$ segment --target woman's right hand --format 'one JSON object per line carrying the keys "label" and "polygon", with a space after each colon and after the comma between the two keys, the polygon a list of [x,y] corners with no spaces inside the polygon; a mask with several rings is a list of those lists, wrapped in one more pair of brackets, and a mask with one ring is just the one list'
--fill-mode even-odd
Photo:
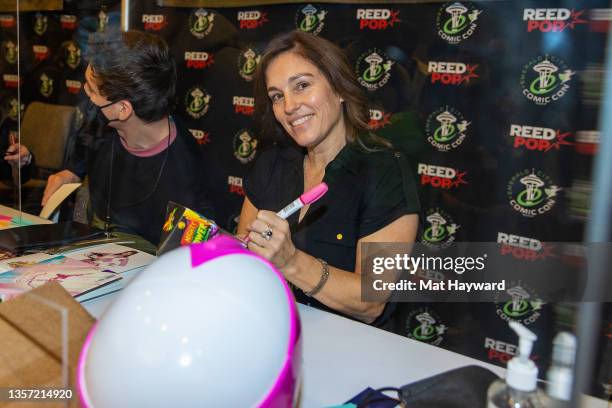
{"label": "woman's right hand", "polygon": [[[288,222],[280,217],[274,212],[263,210],[259,210],[256,217],[248,228],[249,232],[248,239],[248,248],[259,255],[267,259],[285,274],[288,267],[292,266],[295,260],[297,250],[292,242],[290,230]],[[266,239],[263,235],[265,231],[269,231],[270,235]]]}
{"label": "woman's right hand", "polygon": [[82,180],[76,175],[68,170],[63,170],[59,172],[51,175],[50,175],[47,182],[41,203],[42,206],[44,206],[55,191],[57,191],[63,184],[79,182]]}

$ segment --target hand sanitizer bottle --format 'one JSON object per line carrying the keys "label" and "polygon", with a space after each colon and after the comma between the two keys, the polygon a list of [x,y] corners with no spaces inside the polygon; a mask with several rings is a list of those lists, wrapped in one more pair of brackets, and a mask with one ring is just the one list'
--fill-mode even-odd
{"label": "hand sanitizer bottle", "polygon": [[519,354],[513,358],[508,363],[506,380],[497,380],[491,384],[488,390],[487,403],[487,408],[537,408],[544,407],[544,394],[537,387],[538,369],[534,362],[529,358],[533,347],[533,342],[537,339],[536,335],[521,324],[512,320],[509,324],[519,337]]}
{"label": "hand sanitizer bottle", "polygon": [[573,371],[576,349],[576,339],[574,335],[568,332],[559,332],[553,341],[553,361],[551,366],[547,372],[547,385],[546,389],[548,398],[547,397],[546,406],[552,408],[569,408],[571,403],[571,397],[573,385]]}

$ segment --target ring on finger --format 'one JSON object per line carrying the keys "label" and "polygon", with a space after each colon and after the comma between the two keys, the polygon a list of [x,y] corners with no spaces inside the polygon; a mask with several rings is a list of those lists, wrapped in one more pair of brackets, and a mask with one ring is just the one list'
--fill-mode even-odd
{"label": "ring on finger", "polygon": [[266,240],[269,241],[272,237],[273,233],[271,228],[269,226],[265,231],[261,232],[261,236]]}

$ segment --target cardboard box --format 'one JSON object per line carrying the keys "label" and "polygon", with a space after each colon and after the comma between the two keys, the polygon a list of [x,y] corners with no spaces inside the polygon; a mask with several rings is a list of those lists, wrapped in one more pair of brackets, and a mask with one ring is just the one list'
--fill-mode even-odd
{"label": "cardboard box", "polygon": [[[0,407],[24,408],[29,407],[80,407],[75,384],[78,356],[87,334],[95,319],[57,283],[52,282],[21,295],[14,299],[0,305],[0,388],[6,387],[14,389],[57,388],[64,388],[64,379],[72,391],[72,398],[69,403],[48,401],[42,402],[14,402],[0,401]],[[67,351],[62,347],[62,314],[66,316],[67,328],[65,335],[67,339]],[[62,362],[63,356],[67,357],[67,371],[63,370]]]}

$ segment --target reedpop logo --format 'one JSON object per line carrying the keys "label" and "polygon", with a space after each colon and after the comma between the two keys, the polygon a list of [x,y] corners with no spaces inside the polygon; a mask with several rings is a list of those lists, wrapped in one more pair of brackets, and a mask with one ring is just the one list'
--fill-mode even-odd
{"label": "reedpop logo", "polygon": [[199,145],[205,145],[209,143],[210,143],[210,132],[208,132],[198,129],[189,129],[189,131],[195,139]]}
{"label": "reedpop logo", "polygon": [[462,3],[456,2],[454,4],[446,3],[439,9],[436,20],[436,24],[439,36],[450,44],[457,44],[473,35],[477,27],[477,21],[479,16],[482,11],[477,9],[471,4],[465,7]]}
{"label": "reedpop logo", "polygon": [[239,29],[253,29],[257,28],[261,26],[265,23],[270,22],[267,18],[267,12],[263,12],[256,10],[251,11],[239,11],[237,14],[237,19],[239,22]]}
{"label": "reedpop logo", "polygon": [[[489,337],[485,337],[484,348],[487,352],[487,356],[488,360],[497,362],[505,364],[511,359],[518,354],[518,347],[517,345],[494,339]],[[530,359],[536,362],[540,357],[537,355],[531,354]]]}
{"label": "reedpop logo", "polygon": [[214,64],[214,54],[202,51],[187,51],[184,55],[185,65],[186,63],[186,68],[203,69],[208,67]]}
{"label": "reedpop logo", "polygon": [[77,27],[78,19],[76,15],[61,14],[60,18],[61,28],[65,30],[75,30]]}
{"label": "reedpop logo", "polygon": [[529,150],[534,150],[547,152],[552,149],[560,150],[560,146],[564,145],[570,146],[574,144],[566,140],[567,137],[571,136],[571,132],[561,132],[559,129],[555,130],[550,128],[538,127],[524,125],[510,124],[510,136],[514,138],[513,146],[515,149],[522,148]]}
{"label": "reedpop logo", "polygon": [[242,177],[234,176],[228,176],[228,180],[229,192],[232,193],[236,194],[240,196],[245,196],[245,192],[243,188],[243,181]]}
{"label": "reedpop logo", "polygon": [[575,72],[567,68],[566,64],[560,59],[553,56],[546,55],[544,56],[539,56],[525,65],[521,73],[520,80],[523,95],[538,105],[546,105],[554,101],[561,99],[568,91],[570,87],[569,81],[570,81]]}
{"label": "reedpop logo", "polygon": [[368,125],[369,129],[375,130],[383,128],[391,123],[391,119],[392,113],[387,113],[381,110],[373,109],[369,110],[370,119]]}
{"label": "reedpop logo", "polygon": [[32,50],[33,50],[34,58],[36,62],[41,62],[49,58],[51,55],[50,49],[46,46],[42,45],[33,45]]}
{"label": "reedpop logo", "polygon": [[254,113],[254,98],[252,97],[234,96],[233,99],[234,112],[238,114],[242,114],[248,116],[252,116]]}
{"label": "reedpop logo", "polygon": [[526,8],[523,12],[523,20],[527,22],[527,32],[531,32],[536,30],[542,32],[562,32],[567,28],[574,29],[577,24],[584,24],[588,22],[581,17],[585,10],[576,11],[563,8]]}
{"label": "reedpop logo", "polygon": [[143,22],[143,27],[145,31],[160,31],[169,24],[168,23],[166,16],[162,14],[143,14],[141,18],[142,24]]}
{"label": "reedpop logo", "polygon": [[469,83],[471,79],[480,77],[476,72],[479,64],[466,64],[459,62],[445,62],[429,61],[428,66],[428,72],[430,75],[432,84],[440,83],[446,85],[460,85],[465,83]]}
{"label": "reedpop logo", "polygon": [[555,256],[553,253],[553,246],[549,244],[544,243],[537,239],[518,235],[501,232],[498,232],[497,243],[502,244],[500,248],[500,255],[510,255],[517,259],[529,261],[543,260]]}
{"label": "reedpop logo", "polygon": [[77,80],[73,80],[67,79],[65,80],[65,84],[67,91],[71,94],[78,94],[82,87],[82,82]]}
{"label": "reedpop logo", "polygon": [[399,18],[400,10],[378,9],[365,9],[359,8],[356,13],[356,18],[359,22],[359,26],[360,30],[370,29],[371,30],[385,30],[389,27],[394,27],[396,23],[402,22]]}
{"label": "reedpop logo", "polygon": [[16,25],[16,20],[15,16],[6,14],[2,14],[1,16],[0,14],[0,28],[14,28]]}
{"label": "reedpop logo", "polygon": [[6,88],[17,88],[21,85],[22,81],[20,77],[18,75],[12,74],[3,74],[2,79],[3,77],[4,84]]}
{"label": "reedpop logo", "polygon": [[511,207],[525,217],[533,217],[544,214],[553,208],[556,202],[555,198],[561,188],[553,184],[551,179],[543,171],[530,170],[526,169],[513,176],[510,180],[507,187],[507,195]]}
{"label": "reedpop logo", "polygon": [[461,171],[451,168],[421,163],[418,163],[417,173],[420,175],[420,181],[421,185],[430,185],[435,188],[448,189],[455,188],[459,188],[459,186],[468,183],[464,178],[468,171]]}

